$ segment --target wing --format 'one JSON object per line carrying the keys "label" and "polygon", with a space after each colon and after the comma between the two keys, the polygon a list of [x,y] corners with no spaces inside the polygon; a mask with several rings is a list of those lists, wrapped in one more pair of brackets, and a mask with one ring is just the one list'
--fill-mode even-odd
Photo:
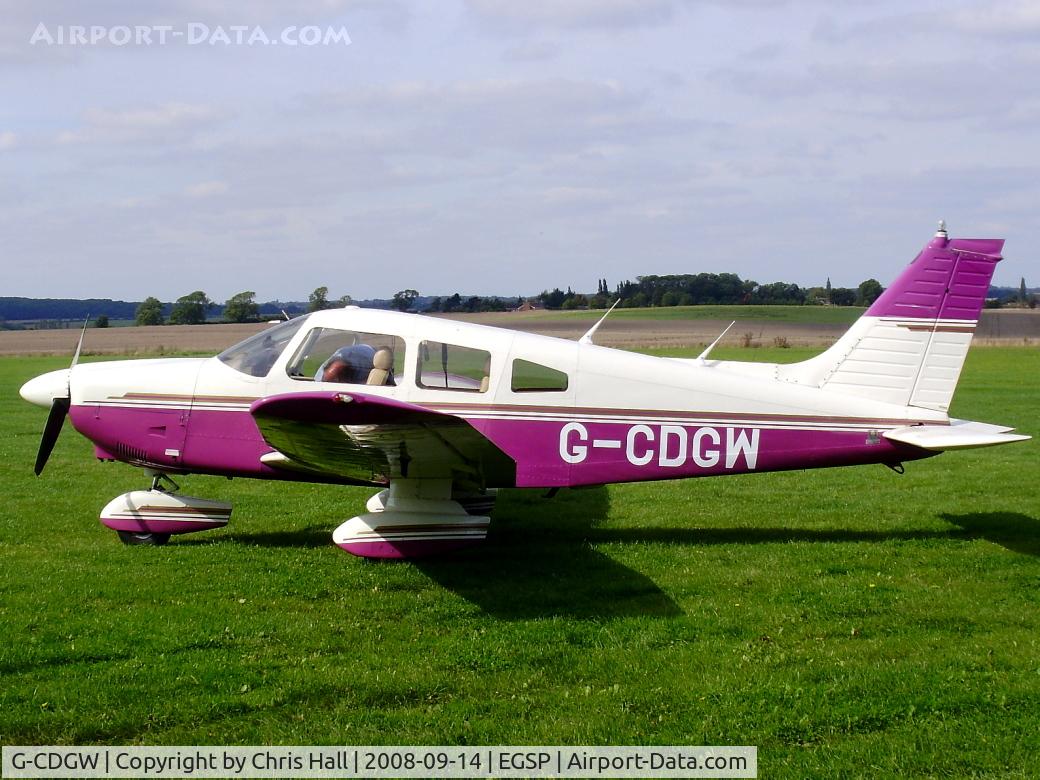
{"label": "wing", "polygon": [[412,404],[365,393],[305,392],[272,396],[255,401],[249,409],[265,441],[282,455],[263,459],[272,466],[316,472],[374,484],[386,484],[392,478],[450,479],[466,485],[511,484],[515,479],[515,462],[463,419]]}

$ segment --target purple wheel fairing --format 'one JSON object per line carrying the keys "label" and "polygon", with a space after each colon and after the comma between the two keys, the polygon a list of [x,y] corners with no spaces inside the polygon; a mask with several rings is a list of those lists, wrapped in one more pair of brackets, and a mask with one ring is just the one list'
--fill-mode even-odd
{"label": "purple wheel fairing", "polygon": [[184,534],[224,527],[228,523],[227,519],[219,520],[199,521],[177,520],[141,517],[133,518],[111,518],[101,517],[101,523],[112,530],[139,533]]}
{"label": "purple wheel fairing", "polygon": [[469,539],[406,541],[369,541],[336,543],[340,548],[358,557],[377,559],[404,559],[425,557],[442,554],[474,546],[482,542],[478,537]]}

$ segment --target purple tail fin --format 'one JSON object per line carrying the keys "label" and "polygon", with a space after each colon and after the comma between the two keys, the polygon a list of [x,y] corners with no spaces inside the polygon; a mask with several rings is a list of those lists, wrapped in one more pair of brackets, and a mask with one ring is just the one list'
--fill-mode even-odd
{"label": "purple tail fin", "polygon": [[1003,239],[947,239],[944,231],[940,231],[898,278],[875,302],[865,316],[940,320],[977,321],[985,300],[994,270],[1004,243]]}
{"label": "purple tail fin", "polygon": [[779,374],[793,381],[843,393],[906,406],[915,406],[947,412],[991,281],[1004,241],[1000,239],[949,239],[942,228],[915,259],[837,343],[818,357],[780,369]]}

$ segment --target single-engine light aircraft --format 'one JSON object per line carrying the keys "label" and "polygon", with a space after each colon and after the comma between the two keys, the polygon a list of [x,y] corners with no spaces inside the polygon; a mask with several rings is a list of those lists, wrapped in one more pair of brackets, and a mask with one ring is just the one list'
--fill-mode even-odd
{"label": "single-engine light aircraft", "polygon": [[76,430],[93,442],[99,461],[122,461],[145,469],[152,488],[123,494],[103,508],[100,519],[127,543],[162,544],[172,535],[225,526],[232,505],[181,495],[172,476],[202,474],[380,487],[363,512],[336,528],[333,541],[355,555],[377,558],[413,557],[467,546],[486,539],[496,488],[516,487],[551,489],[614,483],[881,463],[901,472],[902,464],[953,449],[998,445],[1028,439],[1007,427],[950,418],[947,413],[1004,240],[949,238],[941,222],[939,231],[898,278],[834,346],[809,361],[785,365],[711,360],[711,346],[697,359],[658,358],[593,344],[597,324],[579,342],[412,314],[352,307],[317,312],[275,325],[209,359],[156,359],[78,364],[79,347],[71,368],[43,374],[21,387],[23,399],[50,409],[35,469],[40,474],[68,415]]}

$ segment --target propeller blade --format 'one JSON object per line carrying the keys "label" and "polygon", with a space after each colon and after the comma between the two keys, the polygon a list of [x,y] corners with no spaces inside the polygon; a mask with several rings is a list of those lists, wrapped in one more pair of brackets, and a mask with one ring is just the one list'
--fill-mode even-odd
{"label": "propeller blade", "polygon": [[78,362],[81,352],[82,346],[84,341],[85,333],[89,319],[89,314],[84,322],[79,339],[70,368],[74,368]]}
{"label": "propeller blade", "polygon": [[39,476],[43,471],[57,441],[71,407],[71,375],[80,357],[89,318],[85,319],[68,374],[66,397],[57,397],[53,399],[39,448],[34,468],[35,475]]}
{"label": "propeller blade", "polygon": [[34,473],[39,476],[42,472],[49,458],[61,431],[71,405],[71,398],[55,398],[52,403],[41,441],[34,469]]}

